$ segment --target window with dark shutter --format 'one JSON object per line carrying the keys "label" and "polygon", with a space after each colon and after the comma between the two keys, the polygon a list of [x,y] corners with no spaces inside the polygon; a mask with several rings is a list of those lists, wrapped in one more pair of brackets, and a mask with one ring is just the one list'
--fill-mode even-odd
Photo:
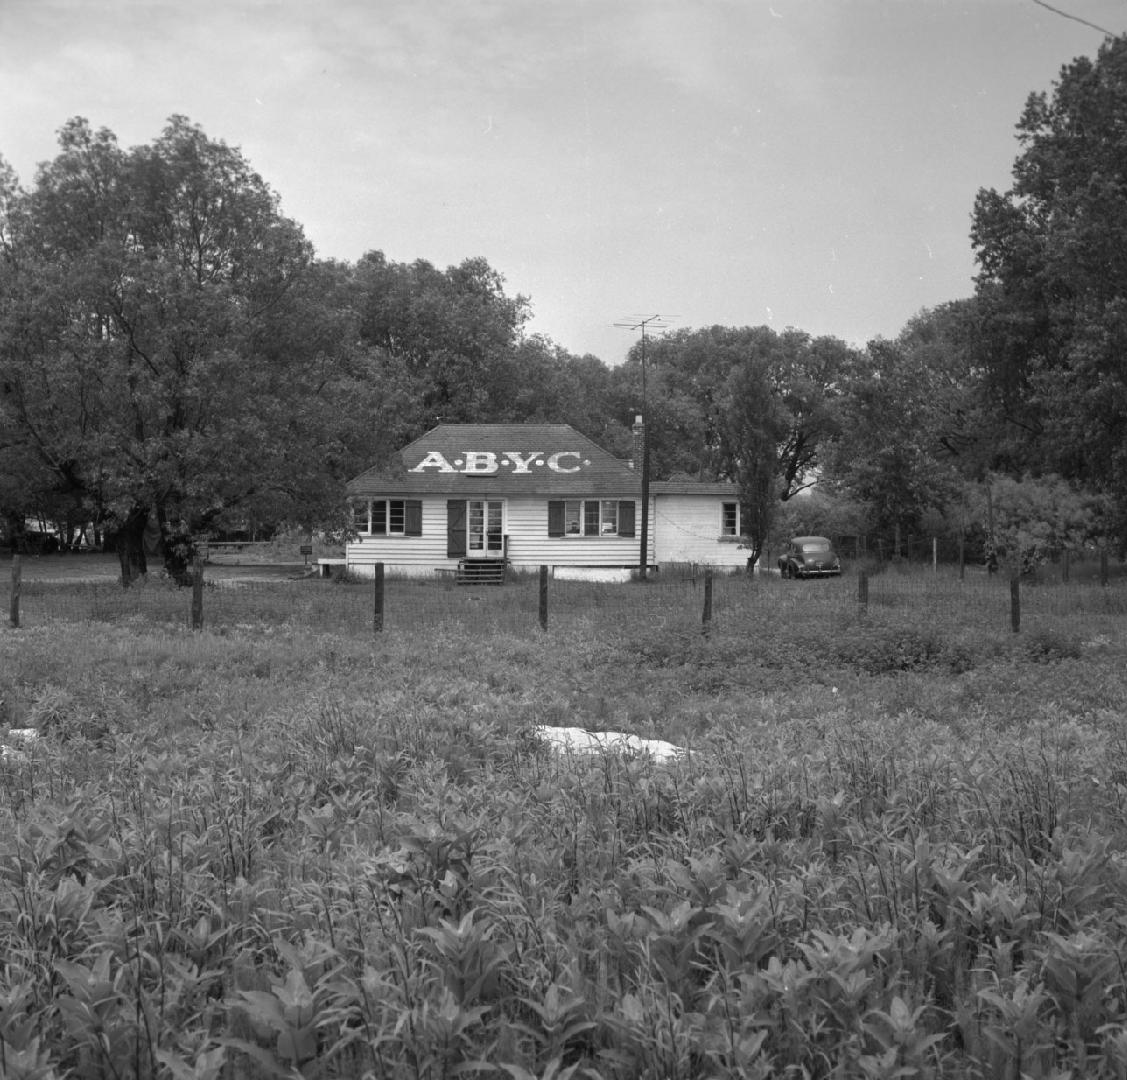
{"label": "window with dark shutter", "polygon": [[404,535],[409,536],[422,536],[422,500],[407,500],[405,504],[405,522]]}
{"label": "window with dark shutter", "polygon": [[452,558],[463,558],[466,554],[466,500],[447,500],[447,557]]}
{"label": "window with dark shutter", "polygon": [[565,535],[565,502],[561,500],[549,500],[548,505],[548,537],[561,537]]}
{"label": "window with dark shutter", "polygon": [[629,501],[620,501],[618,511],[618,535],[624,537],[635,537],[635,501]]}

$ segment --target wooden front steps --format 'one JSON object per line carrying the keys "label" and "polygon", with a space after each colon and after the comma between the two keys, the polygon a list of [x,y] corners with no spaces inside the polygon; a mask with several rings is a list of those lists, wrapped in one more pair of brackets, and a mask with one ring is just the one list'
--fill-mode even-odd
{"label": "wooden front steps", "polygon": [[461,559],[458,565],[455,580],[458,585],[501,585],[505,583],[508,563],[507,559],[503,558],[488,559],[484,558]]}

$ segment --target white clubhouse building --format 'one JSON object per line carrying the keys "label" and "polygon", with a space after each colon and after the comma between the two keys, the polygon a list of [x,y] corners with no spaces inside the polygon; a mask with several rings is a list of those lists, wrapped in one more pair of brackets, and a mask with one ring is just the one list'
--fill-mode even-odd
{"label": "white clubhouse building", "polygon": [[[615,457],[566,424],[441,424],[403,448],[392,468],[370,469],[349,482],[347,490],[356,538],[346,545],[346,566],[351,573],[372,576],[376,563],[383,563],[388,574],[413,575],[452,572],[463,578],[490,566],[529,569],[548,564],[555,572],[565,568],[636,569],[641,561],[641,475],[630,463]],[[746,566],[747,548],[742,542],[738,492],[734,485],[687,480],[650,483],[647,565],[689,564],[734,569]]]}

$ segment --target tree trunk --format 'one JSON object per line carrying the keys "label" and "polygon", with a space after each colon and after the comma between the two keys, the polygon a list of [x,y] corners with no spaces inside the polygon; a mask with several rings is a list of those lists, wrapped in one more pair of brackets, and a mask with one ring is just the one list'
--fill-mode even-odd
{"label": "tree trunk", "polygon": [[746,571],[750,576],[754,571],[754,566],[762,554],[764,545],[761,537],[749,538],[751,541],[746,566]]}
{"label": "tree trunk", "polygon": [[24,527],[22,514],[12,510],[5,510],[2,515],[5,529],[10,547],[13,554],[19,550],[19,543]]}
{"label": "tree trunk", "polygon": [[193,563],[196,552],[190,529],[182,523],[169,521],[162,507],[158,505],[157,516],[160,531],[161,553],[165,569],[171,579],[183,588],[193,584]]}
{"label": "tree trunk", "polygon": [[134,507],[116,530],[105,532],[105,544],[117,553],[121,570],[121,584],[123,588],[128,588],[139,578],[147,575],[147,564],[144,542],[145,530],[149,515],[149,507]]}

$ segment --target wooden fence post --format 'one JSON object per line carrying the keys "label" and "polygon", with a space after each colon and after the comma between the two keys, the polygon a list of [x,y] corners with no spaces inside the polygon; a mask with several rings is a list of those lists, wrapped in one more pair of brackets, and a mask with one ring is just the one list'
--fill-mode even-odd
{"label": "wooden fence post", "polygon": [[549,569],[547,565],[540,565],[539,570],[539,623],[542,630],[546,631],[548,627],[548,573]]}
{"label": "wooden fence post", "polygon": [[203,560],[201,556],[197,555],[193,562],[192,571],[192,592],[190,623],[192,631],[201,631],[203,626]]}
{"label": "wooden fence post", "polygon": [[1107,586],[1109,582],[1109,558],[1106,544],[1100,551],[1100,582],[1102,586]]}
{"label": "wooden fence post", "polygon": [[1010,587],[1011,599],[1011,627],[1013,632],[1017,634],[1020,630],[1021,614],[1020,583],[1020,573],[1014,572],[1011,577]]}
{"label": "wooden fence post", "polygon": [[858,580],[858,601],[862,614],[867,613],[868,603],[868,573],[863,569],[859,571]]}
{"label": "wooden fence post", "polygon": [[13,628],[18,628],[20,623],[20,599],[21,577],[22,572],[20,555],[13,552],[12,561],[10,603],[10,620]]}
{"label": "wooden fence post", "polygon": [[383,632],[384,624],[385,594],[385,563],[377,562],[374,567],[374,596],[373,619],[373,629],[375,633]]}
{"label": "wooden fence post", "polygon": [[702,619],[702,633],[707,637],[709,633],[712,616],[713,574],[711,568],[705,570],[704,579],[704,597]]}

